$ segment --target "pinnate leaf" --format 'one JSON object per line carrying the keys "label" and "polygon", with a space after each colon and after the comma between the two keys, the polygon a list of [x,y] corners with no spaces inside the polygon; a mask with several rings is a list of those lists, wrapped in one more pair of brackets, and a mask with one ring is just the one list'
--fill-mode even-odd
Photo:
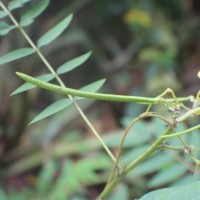
{"label": "pinnate leaf", "polygon": [[199,199],[200,189],[199,191],[200,185],[200,181],[196,181],[198,182],[191,183],[191,184],[179,187],[168,188],[162,189],[157,190],[149,193],[140,198],[139,200],[165,200],[163,199],[170,200],[186,200],[190,199],[193,200],[197,200]]}
{"label": "pinnate leaf", "polygon": [[8,33],[13,29],[16,27],[13,25],[8,25],[8,24],[4,22],[0,22],[0,36],[6,35]]}
{"label": "pinnate leaf", "polygon": [[39,48],[50,43],[51,42],[61,35],[66,28],[67,28],[71,21],[73,16],[71,13],[69,16],[64,19],[59,23],[52,28],[46,33],[38,40],[37,44]]}
{"label": "pinnate leaf", "polygon": [[29,125],[39,121],[56,113],[71,105],[73,102],[72,100],[65,98],[60,100],[59,100],[55,102],[49,106],[36,116],[29,124]]}
{"label": "pinnate leaf", "polygon": [[69,61],[68,61],[62,65],[57,69],[57,73],[60,74],[62,74],[70,71],[74,69],[82,64],[90,57],[91,53],[92,52],[88,52],[88,53],[82,55]]}
{"label": "pinnate leaf", "polygon": [[0,64],[3,64],[16,60],[34,53],[35,51],[34,49],[30,48],[21,48],[23,49],[18,49],[10,52],[6,54],[1,57],[0,58]]}
{"label": "pinnate leaf", "polygon": [[[106,79],[102,79],[97,81],[96,81],[81,88],[79,89],[86,92],[95,92],[99,90],[103,85],[104,84]],[[82,97],[77,97],[74,99],[80,100],[81,99],[85,99]]]}
{"label": "pinnate leaf", "polygon": [[15,9],[18,8],[22,7],[23,5],[24,4],[28,2],[29,1],[31,0],[14,0],[12,1],[8,4],[8,10],[10,10],[10,11]]}
{"label": "pinnate leaf", "polygon": [[[15,95],[26,91],[36,87],[36,86],[30,83],[27,82],[25,83],[20,86],[14,91],[13,92],[11,95]],[[56,77],[52,74],[44,74],[42,75],[41,75],[37,77],[36,78],[43,81],[48,82],[55,78]]]}
{"label": "pinnate leaf", "polygon": [[27,26],[31,24],[37,16],[38,16],[45,10],[49,3],[49,0],[42,0],[41,2],[40,0],[38,4],[37,4],[28,11],[21,17],[20,24],[22,26]]}

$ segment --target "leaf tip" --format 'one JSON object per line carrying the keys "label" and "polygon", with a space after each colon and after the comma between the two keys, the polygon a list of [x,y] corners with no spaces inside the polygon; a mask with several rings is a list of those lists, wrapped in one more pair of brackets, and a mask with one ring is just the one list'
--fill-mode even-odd
{"label": "leaf tip", "polygon": [[106,78],[102,78],[104,79],[101,79],[104,84],[106,82]]}
{"label": "leaf tip", "polygon": [[28,126],[29,126],[35,123],[36,122],[38,122],[34,119],[36,118],[32,119],[28,124]]}
{"label": "leaf tip", "polygon": [[15,95],[15,91],[11,93],[10,96],[11,97]]}
{"label": "leaf tip", "polygon": [[92,51],[89,51],[88,54],[91,55],[92,53]]}
{"label": "leaf tip", "polygon": [[104,79],[100,79],[99,82],[101,82],[102,85],[104,85],[106,81],[106,78],[102,78]]}
{"label": "leaf tip", "polygon": [[85,55],[88,55],[88,59],[92,54],[92,51],[90,51]]}
{"label": "leaf tip", "polygon": [[72,12],[71,15],[70,13],[68,17],[72,20],[74,15]]}

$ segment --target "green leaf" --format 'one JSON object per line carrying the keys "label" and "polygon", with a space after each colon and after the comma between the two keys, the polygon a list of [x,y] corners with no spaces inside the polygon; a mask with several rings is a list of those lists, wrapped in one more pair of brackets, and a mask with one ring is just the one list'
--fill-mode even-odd
{"label": "green leaf", "polygon": [[[132,131],[127,135],[123,145],[124,148],[131,147],[135,146],[140,145],[146,142],[150,139],[150,135],[148,134],[142,134],[140,133],[135,130],[133,131]],[[105,144],[111,148],[118,148],[122,139],[123,135],[123,132],[118,132],[120,133],[115,135],[117,136],[113,137],[112,135],[105,138]],[[137,125],[137,124],[138,123],[134,124]]]}
{"label": "green leaf", "polygon": [[[11,96],[14,95],[21,93],[36,87],[36,86],[30,83],[27,82],[23,84],[14,91],[12,92]],[[56,77],[52,74],[44,74],[42,75],[41,75],[37,77],[36,78],[43,81],[48,82],[55,78]]]}
{"label": "green leaf", "polygon": [[8,24],[4,22],[0,22],[0,36],[6,35],[8,33],[13,29],[16,27],[13,25],[8,25]]}
{"label": "green leaf", "polygon": [[90,158],[86,159],[86,158],[81,160],[75,164],[74,169],[74,178],[77,179],[78,182],[86,184],[90,184],[93,182],[98,182],[99,176],[97,172],[95,172],[99,170],[108,169],[110,166],[110,161],[107,156],[101,155],[99,155],[98,160],[97,159],[94,163],[94,159]]}
{"label": "green leaf", "polygon": [[0,19],[1,19],[8,15],[5,11],[0,11]]}
{"label": "green leaf", "polygon": [[30,48],[21,48],[23,49],[18,49],[10,52],[6,54],[1,57],[0,58],[0,65],[3,64],[19,59],[23,57],[25,57],[34,53],[35,51],[34,49]]}
{"label": "green leaf", "polygon": [[189,199],[194,200],[198,200],[199,199],[200,189],[199,191],[200,185],[200,181],[198,181],[191,184],[185,186],[179,187],[167,188],[154,191],[149,193],[145,195],[141,198],[138,200],[187,200]]}
{"label": "green leaf", "polygon": [[[193,147],[200,147],[200,143],[199,130],[197,130],[192,133],[190,133],[189,138],[189,144],[192,144]],[[193,156],[198,157],[200,156],[200,152],[198,151],[194,151],[193,154]],[[187,129],[186,127],[185,131]],[[189,135],[184,135],[187,136]],[[175,137],[174,139],[176,139]]]}
{"label": "green leaf", "polygon": [[124,184],[120,184],[113,192],[109,198],[108,200],[128,200],[129,198],[129,191],[128,186]]}
{"label": "green leaf", "polygon": [[186,168],[178,163],[174,163],[173,165],[161,171],[152,178],[148,183],[148,187],[152,188],[153,187],[158,187],[162,185],[167,184],[177,179],[183,175],[187,170]]}
{"label": "green leaf", "polygon": [[52,28],[46,33],[38,40],[37,44],[39,48],[50,43],[51,42],[61,35],[68,26],[70,23],[72,19],[73,15],[71,14],[63,20]]}
{"label": "green leaf", "polygon": [[[148,149],[149,145],[145,144],[143,145],[141,145],[136,148],[132,148],[132,149],[126,152],[122,155],[120,159],[120,163],[123,165],[127,165],[134,160],[144,152]],[[136,171],[134,170],[133,170],[134,172]]]}
{"label": "green leaf", "polygon": [[[178,189],[176,188],[164,188],[166,189],[162,189],[151,192],[147,194],[141,198],[138,199],[140,200],[165,200],[163,199],[169,200],[168,196],[172,193]],[[177,198],[176,200],[178,200]]]}
{"label": "green leaf", "polygon": [[20,24],[22,26],[27,26],[31,24],[37,16],[38,16],[45,10],[48,5],[50,1],[48,0],[42,0],[44,1],[39,1],[39,3],[37,4],[28,11],[21,17]]}
{"label": "green leaf", "polygon": [[74,69],[82,64],[90,57],[91,53],[92,52],[88,52],[88,53],[82,55],[69,61],[68,61],[62,65],[57,69],[57,73],[60,74],[62,74],[70,71]]}
{"label": "green leaf", "polygon": [[170,164],[173,160],[173,158],[167,154],[163,153],[160,153],[155,155],[150,157],[150,158],[146,160],[137,167],[131,173],[130,171],[130,176],[134,177],[137,176],[143,176],[147,174],[149,174],[162,169],[164,167]]}
{"label": "green leaf", "polygon": [[160,136],[160,132],[164,131],[165,130],[165,126],[164,122],[157,118],[153,118],[152,121],[151,126],[149,128],[150,133],[152,136],[153,137],[158,137]]}
{"label": "green leaf", "polygon": [[180,178],[175,182],[172,183],[171,186],[175,186],[175,187],[179,186],[183,186],[187,184],[190,184],[191,183],[199,180],[198,174],[190,174],[192,173],[188,174]]}
{"label": "green leaf", "polygon": [[73,102],[72,100],[68,99],[64,98],[66,99],[62,99],[55,102],[49,106],[36,116],[29,124],[29,125],[35,123],[39,121],[56,113],[71,105]]}
{"label": "green leaf", "polygon": [[88,200],[88,198],[86,198],[79,196],[74,196],[74,198],[73,196],[71,200]]}
{"label": "green leaf", "polygon": [[[86,92],[95,92],[99,90],[103,85],[104,84],[106,79],[102,79],[97,81],[96,81],[81,88],[79,89]],[[75,97],[76,100],[85,99],[82,97]]]}
{"label": "green leaf", "polygon": [[43,193],[47,191],[50,186],[51,183],[55,174],[57,167],[55,162],[51,161],[50,162],[46,164],[40,173],[38,178],[37,189],[38,192]]}
{"label": "green leaf", "polygon": [[48,199],[53,200],[59,199],[60,200],[69,199],[69,195],[73,193],[80,187],[79,183],[74,176],[75,176],[74,170],[74,166],[73,162],[69,159],[65,159],[67,160],[63,163],[59,178],[57,180],[50,191],[50,194]]}
{"label": "green leaf", "polygon": [[3,200],[7,200],[7,198],[5,193],[0,187],[0,199]]}
{"label": "green leaf", "polygon": [[24,4],[30,1],[31,0],[15,0],[11,1],[8,5],[8,10],[10,10],[10,11],[15,9],[18,8],[22,7],[23,5]]}

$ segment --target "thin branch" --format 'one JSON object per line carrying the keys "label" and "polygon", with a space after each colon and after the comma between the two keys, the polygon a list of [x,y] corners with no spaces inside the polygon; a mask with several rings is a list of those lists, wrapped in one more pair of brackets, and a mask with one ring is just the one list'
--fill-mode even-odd
{"label": "thin branch", "polygon": [[198,126],[195,126],[191,128],[177,133],[172,133],[174,134],[159,136],[162,138],[170,138],[179,136],[185,134],[189,133],[198,129],[200,129],[200,125],[196,125]]}
{"label": "thin branch", "polygon": [[162,120],[166,123],[167,123],[167,125],[173,129],[173,125],[168,121],[159,115],[149,112],[146,112],[142,114],[132,121],[127,128],[124,133],[121,141],[119,147],[116,158],[116,162],[114,168],[110,177],[108,181],[108,185],[111,182],[116,172],[118,164],[119,164],[119,159],[120,159],[123,148],[123,145],[126,137],[129,131],[135,123],[144,118],[151,117],[153,117],[158,118]]}
{"label": "thin branch", "polygon": [[[107,198],[113,189],[126,175],[143,161],[154,152],[157,148],[163,141],[164,139],[160,137],[144,152],[135,160],[124,169],[120,174],[115,176],[111,182],[107,186],[99,196],[97,199],[98,200],[103,200]],[[162,135],[168,135],[173,129],[169,127],[168,127]]]}

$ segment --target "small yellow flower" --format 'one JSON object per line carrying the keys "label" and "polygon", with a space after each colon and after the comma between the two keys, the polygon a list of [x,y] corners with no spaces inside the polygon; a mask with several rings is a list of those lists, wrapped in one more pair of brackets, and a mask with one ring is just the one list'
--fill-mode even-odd
{"label": "small yellow flower", "polygon": [[128,24],[138,24],[143,27],[148,27],[150,26],[152,22],[151,17],[147,12],[140,10],[130,9],[132,10],[129,10],[126,14],[125,12],[124,18],[124,22]]}

